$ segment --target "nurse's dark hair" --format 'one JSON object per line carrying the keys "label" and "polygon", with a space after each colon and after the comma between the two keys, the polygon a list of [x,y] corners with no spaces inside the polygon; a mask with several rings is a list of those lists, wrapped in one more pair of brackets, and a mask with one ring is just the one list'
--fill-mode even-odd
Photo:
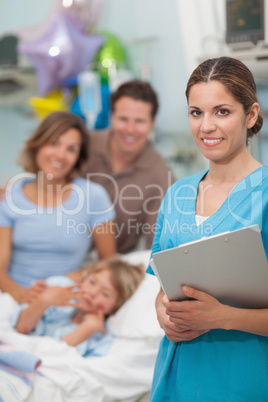
{"label": "nurse's dark hair", "polygon": [[[257,97],[255,80],[251,72],[246,65],[239,60],[229,57],[222,57],[218,58],[209,59],[201,63],[192,73],[188,81],[185,94],[188,102],[191,88],[195,85],[202,82],[206,83],[212,81],[217,81],[224,85],[229,92],[243,107],[246,116],[249,114],[253,103],[258,102]],[[247,140],[259,132],[263,124],[263,117],[259,114],[255,125],[247,130]]]}
{"label": "nurse's dark hair", "polygon": [[83,120],[77,115],[67,111],[55,111],[46,116],[41,122],[34,132],[26,142],[17,163],[22,166],[27,172],[36,173],[39,171],[36,160],[37,153],[40,148],[45,145],[51,143],[57,139],[68,130],[73,128],[78,130],[81,136],[81,145],[80,152],[75,165],[68,175],[68,180],[83,175],[88,160],[89,152],[89,138],[88,131]]}

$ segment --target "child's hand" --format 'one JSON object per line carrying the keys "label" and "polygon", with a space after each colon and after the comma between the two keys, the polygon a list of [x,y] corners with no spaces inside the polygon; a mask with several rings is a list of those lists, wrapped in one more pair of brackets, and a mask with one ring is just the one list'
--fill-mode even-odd
{"label": "child's hand", "polygon": [[42,294],[40,294],[40,299],[48,306],[71,306],[76,307],[76,305],[73,301],[73,300],[77,300],[81,297],[81,293],[78,286],[77,285],[74,285],[66,287],[56,286],[48,287],[48,288],[44,290]]}
{"label": "child's hand", "polygon": [[88,313],[84,315],[82,323],[83,323],[83,326],[88,325],[89,328],[94,332],[100,332],[104,333],[106,332],[104,326],[105,321],[105,317],[102,311],[99,310],[97,313]]}

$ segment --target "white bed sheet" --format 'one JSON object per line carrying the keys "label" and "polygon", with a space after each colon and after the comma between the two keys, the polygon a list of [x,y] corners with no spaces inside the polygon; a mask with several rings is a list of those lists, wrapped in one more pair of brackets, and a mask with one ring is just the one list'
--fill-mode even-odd
{"label": "white bed sheet", "polygon": [[[49,401],[58,402],[114,402],[118,401],[129,402],[134,402],[144,393],[149,391],[151,386],[154,365],[160,341],[163,335],[156,318],[154,303],[159,289],[157,278],[146,274],[145,279],[132,297],[121,308],[114,316],[109,318],[107,325],[115,335],[115,340],[107,356],[82,358],[74,348],[69,346],[64,342],[46,337],[35,337],[19,334],[10,327],[9,322],[10,311],[14,308],[15,301],[7,294],[0,293],[0,340],[13,345],[18,345],[41,358],[42,362],[35,377],[33,388],[26,402],[45,402]],[[147,265],[150,254],[149,250],[130,254],[123,257],[133,263],[143,263]]]}

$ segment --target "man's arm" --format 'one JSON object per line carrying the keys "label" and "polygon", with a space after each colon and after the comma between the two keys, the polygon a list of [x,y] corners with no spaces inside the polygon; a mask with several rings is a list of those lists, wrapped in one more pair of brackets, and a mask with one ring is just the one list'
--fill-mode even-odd
{"label": "man's arm", "polygon": [[6,189],[4,187],[0,187],[0,201],[4,199],[6,194]]}
{"label": "man's arm", "polygon": [[100,259],[108,258],[114,256],[116,252],[116,248],[115,237],[113,230],[114,220],[113,222],[112,220],[105,223],[97,225],[92,231],[92,235],[94,243],[95,246],[98,253],[99,260]]}

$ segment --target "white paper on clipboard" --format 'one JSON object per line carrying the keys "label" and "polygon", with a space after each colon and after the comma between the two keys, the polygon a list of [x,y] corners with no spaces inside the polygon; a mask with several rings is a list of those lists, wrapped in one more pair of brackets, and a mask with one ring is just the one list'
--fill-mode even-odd
{"label": "white paper on clipboard", "polygon": [[223,303],[238,307],[253,308],[263,308],[268,307],[268,265],[258,224],[247,227],[230,232],[226,232],[205,238],[170,249],[154,253],[150,262],[152,268],[169,300],[185,300],[186,296],[181,291],[182,285],[187,285],[210,294]]}

